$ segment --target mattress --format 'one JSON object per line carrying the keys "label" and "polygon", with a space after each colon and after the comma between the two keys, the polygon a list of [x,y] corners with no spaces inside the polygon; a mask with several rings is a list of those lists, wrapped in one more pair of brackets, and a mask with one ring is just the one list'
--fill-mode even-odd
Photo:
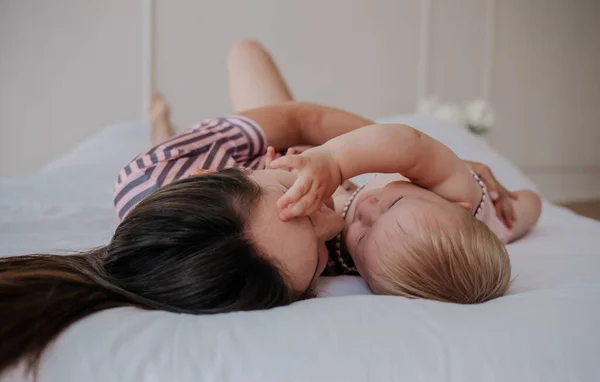
{"label": "mattress", "polygon": [[[431,301],[372,295],[362,280],[356,277],[322,278],[319,283],[319,297],[272,310],[199,316],[121,308],[98,313],[73,325],[44,353],[38,381],[452,381],[463,382],[500,381],[600,381],[600,332],[597,328],[600,321],[600,223],[576,215],[545,201],[543,214],[537,227],[523,239],[508,246],[515,278],[507,295],[480,305],[460,305]],[[0,256],[34,253],[67,253],[107,243],[117,223],[112,204],[112,188],[117,170],[149,145],[147,126],[140,122],[111,125],[33,175],[0,179]],[[456,127],[415,116],[399,116],[382,121],[409,123],[451,146],[462,158],[486,162],[506,186],[512,189],[535,187],[518,169],[483,141]],[[27,380],[19,368],[3,376],[3,380]]]}

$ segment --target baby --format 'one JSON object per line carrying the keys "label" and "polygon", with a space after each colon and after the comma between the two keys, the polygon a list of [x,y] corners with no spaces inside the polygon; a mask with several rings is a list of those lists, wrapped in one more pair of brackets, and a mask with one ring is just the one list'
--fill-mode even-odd
{"label": "baby", "polygon": [[484,184],[449,148],[432,138],[406,125],[379,124],[365,127],[337,137],[320,146],[308,149],[300,155],[285,156],[270,162],[271,168],[287,168],[297,171],[298,177],[294,184],[277,202],[283,220],[312,213],[333,195],[341,181],[366,173],[381,173],[348,197],[335,199],[336,209],[345,217],[345,227],[336,244],[334,260],[346,270],[359,272],[375,293],[397,295],[462,303],[478,303],[503,295],[508,288],[511,274],[509,257],[504,245],[526,233],[535,224],[541,213],[541,199],[532,191],[513,192],[514,221],[502,222],[497,216]]}

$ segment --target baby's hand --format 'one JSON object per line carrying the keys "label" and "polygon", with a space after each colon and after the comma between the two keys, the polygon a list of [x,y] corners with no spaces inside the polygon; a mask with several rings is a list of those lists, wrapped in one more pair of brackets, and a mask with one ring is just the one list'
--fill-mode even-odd
{"label": "baby's hand", "polygon": [[307,216],[319,209],[323,202],[333,195],[341,181],[341,174],[339,166],[328,150],[321,146],[309,149],[300,155],[287,155],[271,162],[270,167],[276,169],[285,169],[296,170],[298,177],[290,189],[277,201],[277,206],[280,210],[280,219],[285,220],[300,216]]}
{"label": "baby's hand", "polygon": [[[276,155],[275,148],[272,146],[268,146],[265,161],[265,169],[269,169],[271,164],[275,159]],[[285,155],[293,155],[297,153],[298,153],[297,149],[294,147],[289,147]],[[291,168],[287,170],[291,171]]]}

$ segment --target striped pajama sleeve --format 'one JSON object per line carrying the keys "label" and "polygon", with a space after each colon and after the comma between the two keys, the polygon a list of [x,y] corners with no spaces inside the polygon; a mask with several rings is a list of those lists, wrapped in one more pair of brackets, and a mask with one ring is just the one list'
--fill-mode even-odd
{"label": "striped pajama sleeve", "polygon": [[242,166],[256,169],[264,165],[267,144],[265,134],[258,124],[247,118],[239,116],[205,120],[192,128],[162,143],[139,155],[119,172],[115,186],[114,197],[114,203],[119,219],[123,219],[128,212],[144,198],[157,189],[173,181],[187,176],[196,169],[215,170]]}

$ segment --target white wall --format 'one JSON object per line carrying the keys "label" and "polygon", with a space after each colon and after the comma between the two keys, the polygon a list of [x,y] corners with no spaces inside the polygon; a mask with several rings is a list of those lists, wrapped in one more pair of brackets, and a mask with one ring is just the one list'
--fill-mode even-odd
{"label": "white wall", "polygon": [[184,1],[158,1],[156,11],[156,85],[173,101],[175,119],[186,125],[202,117],[231,112],[227,96],[225,61],[228,49],[234,42],[246,38],[258,39],[272,51],[296,98],[335,105],[373,117],[412,110],[415,102],[417,70],[419,3],[413,0],[376,1],[362,0],[305,0],[301,1],[257,0],[250,1],[224,0],[218,2]]}
{"label": "white wall", "polygon": [[0,0],[0,175],[12,175],[32,171],[107,124],[139,117],[141,94],[140,56],[141,22],[139,1],[105,0],[99,2],[59,0],[46,1],[30,0]]}
{"label": "white wall", "polygon": [[[302,1],[246,0],[199,1],[193,0],[155,0],[153,85],[164,92],[173,105],[173,117],[182,129],[198,119],[230,112],[227,95],[225,61],[228,46],[243,38],[258,38],[273,52],[297,98],[338,106],[372,117],[412,111],[420,94],[438,94],[445,100],[459,102],[483,96],[490,98],[497,114],[497,126],[488,140],[523,168],[552,200],[600,197],[600,77],[600,2],[595,0],[306,0]],[[107,1],[96,3],[70,1],[0,0],[0,176],[30,171],[107,123],[138,117],[144,94],[141,61],[143,4],[151,0]],[[40,137],[40,143],[30,146],[31,136]]]}
{"label": "white wall", "polygon": [[600,1],[594,0],[565,1],[561,0],[503,0],[497,2],[492,101],[498,116],[499,131],[491,137],[492,143],[523,168],[547,195],[555,199],[589,198],[593,197],[600,198],[600,50]]}

